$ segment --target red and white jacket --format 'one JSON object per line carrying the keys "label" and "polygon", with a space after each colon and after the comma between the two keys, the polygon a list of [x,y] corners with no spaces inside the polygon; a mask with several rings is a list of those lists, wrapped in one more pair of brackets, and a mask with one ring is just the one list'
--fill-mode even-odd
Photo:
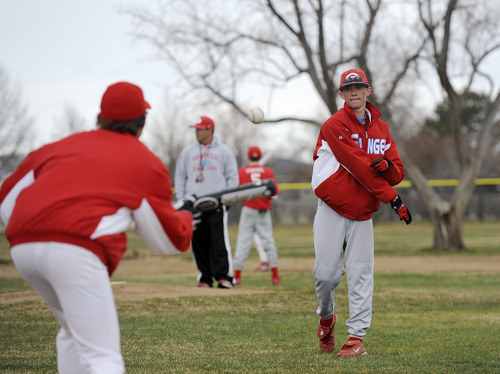
{"label": "red and white jacket", "polygon": [[[277,196],[279,192],[278,184],[273,171],[269,168],[261,165],[248,165],[238,170],[239,178],[239,185],[258,181],[268,179],[273,179],[276,187],[276,193],[272,196]],[[271,199],[272,198],[268,197],[261,198],[249,201],[243,202],[242,205],[254,209],[259,210],[263,209],[270,210],[272,209]]]}
{"label": "red and white jacket", "polygon": [[113,273],[127,248],[126,231],[134,220],[136,233],[152,252],[159,254],[175,254],[189,250],[192,233],[192,215],[183,211],[177,212],[172,205],[172,191],[169,172],[160,160],[136,136],[101,129],[72,135],[55,143],[49,144],[29,154],[12,175],[4,181],[0,189],[0,217],[6,225],[6,235],[12,246],[29,242],[52,241],[73,244],[86,248],[97,255],[108,268],[109,275]]}
{"label": "red and white jacket", "polygon": [[[367,102],[366,107],[366,124],[361,124],[355,113],[347,104],[325,122],[320,131],[313,157],[314,161],[312,179],[312,187],[316,195],[339,214],[348,218],[356,220],[366,220],[371,218],[373,213],[379,209],[381,201],[387,204],[397,196],[397,191],[392,187],[403,180],[405,173],[396,145],[391,137],[387,123],[379,118],[381,114],[371,103]],[[380,157],[389,160],[390,168],[384,174],[380,175],[370,165],[372,161]]]}

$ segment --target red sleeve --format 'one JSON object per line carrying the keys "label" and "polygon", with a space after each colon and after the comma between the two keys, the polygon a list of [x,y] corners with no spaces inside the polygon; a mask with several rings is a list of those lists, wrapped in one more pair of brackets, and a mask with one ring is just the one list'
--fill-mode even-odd
{"label": "red sleeve", "polygon": [[397,191],[389,184],[387,180],[379,176],[374,169],[370,167],[371,161],[368,155],[355,141],[350,138],[350,133],[338,120],[334,120],[331,126],[323,126],[321,130],[324,138],[327,142],[338,161],[351,175],[379,200],[387,204],[397,195]]}
{"label": "red sleeve", "polygon": [[35,159],[30,153],[18,167],[2,184],[0,188],[0,220],[7,226],[9,222],[18,197],[23,190],[34,182],[35,168]]}
{"label": "red sleeve", "polygon": [[[146,197],[134,214],[137,226],[136,231],[141,238],[148,246],[152,252],[163,254],[173,254],[177,251],[184,252],[188,250],[190,246],[193,228],[192,223],[192,215],[184,211],[176,211],[172,204],[172,189],[168,170],[161,164],[161,169],[157,175],[151,183],[152,190]],[[167,241],[163,236],[164,232],[168,238]],[[149,213],[151,208],[154,214]]]}
{"label": "red sleeve", "polygon": [[385,152],[384,157],[392,164],[390,168],[382,175],[384,179],[388,181],[391,186],[395,186],[403,180],[405,175],[404,168],[395,143],[391,136],[389,136],[390,142],[390,146]]}
{"label": "red sleeve", "polygon": [[16,184],[30,171],[34,168],[33,158],[32,154],[29,154],[12,174],[6,179],[4,181],[1,186],[0,191],[0,205],[7,195]]}

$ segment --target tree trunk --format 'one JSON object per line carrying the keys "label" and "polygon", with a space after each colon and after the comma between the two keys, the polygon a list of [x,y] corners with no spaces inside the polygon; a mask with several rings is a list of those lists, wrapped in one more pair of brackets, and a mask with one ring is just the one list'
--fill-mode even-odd
{"label": "tree trunk", "polygon": [[433,248],[436,249],[442,249],[450,251],[462,251],[466,249],[462,236],[462,219],[456,209],[452,208],[446,213],[441,212],[436,208],[431,211],[434,229]]}
{"label": "tree trunk", "polygon": [[429,185],[425,177],[411,159],[409,159],[403,149],[399,150],[408,175],[411,180],[420,200],[426,207],[431,216],[433,227],[433,248],[437,250],[441,249],[452,251],[458,251],[466,249],[462,236],[462,222],[465,209],[462,205],[457,206],[457,202],[461,202],[464,198],[468,201],[461,190],[459,191],[462,198],[455,197],[451,203],[447,201],[437,194],[435,190]]}

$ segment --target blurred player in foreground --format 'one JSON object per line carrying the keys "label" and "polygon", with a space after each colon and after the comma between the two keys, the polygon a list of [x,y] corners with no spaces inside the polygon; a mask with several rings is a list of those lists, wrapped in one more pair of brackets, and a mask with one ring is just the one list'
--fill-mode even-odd
{"label": "blurred player in foreground", "polygon": [[[181,152],[176,162],[175,181],[176,197],[178,201],[186,201],[191,195],[201,196],[214,192],[238,186],[238,171],[236,159],[229,147],[224,144],[214,135],[215,127],[214,121],[210,117],[202,116],[193,126],[196,132],[196,142],[186,146]],[[229,289],[233,287],[233,271],[230,245],[227,227],[227,207],[223,205],[215,210],[203,212],[201,218],[201,222],[194,233],[192,241],[192,249],[197,270],[198,287],[213,287],[213,279],[215,278],[218,288]]]}
{"label": "blurred player in foreground", "polygon": [[350,317],[346,323],[350,337],[339,352],[338,356],[366,355],[363,339],[371,323],[373,288],[374,246],[372,214],[380,208],[380,202],[390,204],[402,220],[409,224],[412,220],[410,213],[393,187],[403,180],[405,173],[396,145],[389,132],[388,125],[380,119],[381,113],[367,100],[372,90],[363,70],[352,69],[342,73],[339,88],[339,95],[345,101],[344,106],[324,123],[320,131],[313,157],[312,187],[319,200],[314,222],[314,243],[316,256],[314,270],[318,303],[317,313],[320,317],[318,332],[320,349],[324,352],[332,352],[335,346],[334,331],[336,321],[334,293],[343,276],[342,255],[347,277]]}
{"label": "blurred player in foreground", "polygon": [[[254,240],[254,235],[256,232],[261,242],[263,247],[267,254],[269,265],[271,272],[271,282],[274,286],[280,283],[280,279],[278,271],[278,257],[277,250],[273,236],[273,230],[271,216],[271,196],[249,201],[242,203],[242,208],[238,228],[238,233],[234,258],[234,265],[235,271],[234,278],[237,285],[241,284],[241,272],[248,257]],[[276,186],[276,191],[275,198],[279,193],[278,184],[272,170],[259,164],[262,154],[260,148],[256,146],[251,146],[248,150],[249,165],[244,167],[239,170],[239,180],[240,184],[255,182],[261,180],[272,178]]]}
{"label": "blurred player in foreground", "polygon": [[56,338],[58,372],[75,374],[84,373],[105,374],[126,373],[121,353],[119,323],[109,278],[118,265],[127,247],[126,232],[131,222],[135,221],[135,231],[153,253],[169,255],[187,251],[190,244],[193,216],[188,211],[174,211],[169,173],[161,161],[139,141],[149,107],[139,87],[127,82],[119,82],[109,86],[102,97],[101,111],[97,119],[98,130],[75,134],[30,153],[13,174],[5,180],[0,189],[0,212],[2,221],[6,224],[6,236],[10,242],[13,261],[22,276],[41,295],[61,326]]}

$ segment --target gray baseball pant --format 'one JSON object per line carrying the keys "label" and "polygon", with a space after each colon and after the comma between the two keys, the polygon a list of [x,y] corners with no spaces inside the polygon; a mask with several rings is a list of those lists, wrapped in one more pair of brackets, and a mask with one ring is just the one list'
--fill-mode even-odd
{"label": "gray baseball pant", "polygon": [[268,210],[262,211],[243,206],[240,215],[235,253],[233,261],[234,269],[238,270],[242,270],[246,260],[248,258],[254,239],[254,233],[257,233],[261,241],[263,247],[267,254],[269,262],[269,266],[273,268],[278,266],[278,257],[277,250],[273,236],[273,229],[270,211]]}
{"label": "gray baseball pant", "polygon": [[[326,319],[330,318],[335,312],[335,289],[340,283],[343,273],[347,275],[350,318],[345,322],[349,328],[348,332],[350,336],[361,338],[366,335],[366,330],[370,326],[372,314],[374,251],[373,225],[372,220],[358,221],[341,216],[322,201],[318,199],[318,205],[313,227],[315,254],[315,264],[313,274],[316,280],[316,291],[318,302],[317,314]],[[345,271],[342,265],[342,254]]]}

